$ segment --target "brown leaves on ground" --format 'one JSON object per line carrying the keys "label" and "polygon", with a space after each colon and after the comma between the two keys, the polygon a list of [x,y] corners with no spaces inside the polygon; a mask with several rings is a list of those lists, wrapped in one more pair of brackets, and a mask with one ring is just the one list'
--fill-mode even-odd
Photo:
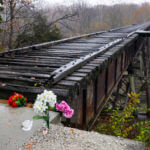
{"label": "brown leaves on ground", "polygon": [[33,108],[33,104],[31,103],[27,103],[26,106],[28,108]]}
{"label": "brown leaves on ground", "polygon": [[34,144],[35,146],[36,142],[31,142],[27,143],[27,145],[25,147],[26,150],[31,150]]}
{"label": "brown leaves on ground", "polygon": [[71,128],[70,130],[73,134],[75,130]]}
{"label": "brown leaves on ground", "polygon": [[1,100],[0,98],[0,103],[4,104],[8,104],[8,101],[6,100]]}

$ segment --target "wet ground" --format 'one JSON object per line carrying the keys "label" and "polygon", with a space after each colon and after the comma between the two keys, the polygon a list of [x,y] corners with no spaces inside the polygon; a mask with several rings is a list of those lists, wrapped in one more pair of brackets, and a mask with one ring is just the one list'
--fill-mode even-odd
{"label": "wet ground", "polygon": [[[32,120],[32,118],[35,114],[31,108],[24,108],[26,107],[20,108],[12,108],[6,104],[4,104],[0,103],[0,150],[19,150],[20,147],[29,140],[29,139],[34,133],[35,132],[43,126],[43,121],[39,120],[33,122],[33,125],[32,130],[28,131],[23,131],[22,128],[22,122],[25,120]],[[58,116],[59,115],[55,113],[51,113],[51,121],[54,121]]]}

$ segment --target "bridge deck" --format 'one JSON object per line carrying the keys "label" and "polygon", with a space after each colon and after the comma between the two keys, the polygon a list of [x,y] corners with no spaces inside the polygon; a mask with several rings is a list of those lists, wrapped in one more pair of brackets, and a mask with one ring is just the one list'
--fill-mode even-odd
{"label": "bridge deck", "polygon": [[[60,100],[64,98],[68,100],[70,99],[69,103],[77,110],[85,109],[82,107],[88,107],[89,113],[85,115],[91,115],[85,119],[88,123],[94,112],[91,107],[92,105],[96,111],[102,102],[96,102],[91,101],[93,95],[89,92],[94,92],[98,95],[96,99],[103,99],[110,92],[116,81],[120,76],[123,71],[127,66],[136,52],[134,45],[132,45],[135,40],[142,40],[136,34],[132,35],[128,38],[126,38],[129,34],[139,29],[147,29],[150,25],[148,24],[143,24],[141,25],[134,25],[113,30],[106,32],[97,33],[93,34],[66,40],[50,44],[49,43],[45,46],[40,45],[40,46],[36,45],[18,50],[14,50],[7,52],[0,53],[0,98],[8,98],[8,96],[14,92],[19,92],[25,94],[31,101],[31,93],[33,98],[39,93],[41,93],[45,88],[53,90],[58,96]],[[97,51],[101,47],[115,40],[120,38],[125,38],[123,41],[109,49],[97,57],[92,60],[69,73],[56,83],[52,85],[48,84],[51,78],[51,74],[56,70],[72,61],[84,56],[92,52]],[[75,120],[80,124],[81,120],[85,120],[82,116],[85,114],[80,113]],[[85,100],[83,99],[89,99],[89,103],[84,106]],[[131,45],[130,49],[125,51],[125,47],[129,47]],[[82,102],[78,100],[78,98],[82,98]],[[95,82],[100,83],[95,85]],[[93,90],[94,87],[97,91]],[[102,88],[101,92],[98,91]],[[100,77],[97,75],[101,74]],[[92,79],[94,82],[91,82]],[[131,52],[131,48],[133,49]]]}

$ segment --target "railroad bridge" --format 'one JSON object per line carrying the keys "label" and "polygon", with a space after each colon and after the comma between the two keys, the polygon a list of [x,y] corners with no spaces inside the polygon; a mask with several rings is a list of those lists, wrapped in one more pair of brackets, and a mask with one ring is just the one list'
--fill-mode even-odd
{"label": "railroad bridge", "polygon": [[0,99],[7,99],[14,92],[18,92],[23,94],[28,97],[29,100],[33,102],[37,94],[42,93],[44,89],[52,90],[58,96],[58,100],[66,100],[71,106],[76,111],[72,119],[65,121],[71,124],[71,126],[79,128],[88,128],[94,118],[98,116],[107,101],[113,90],[117,85],[133,59],[140,50],[144,48],[148,41],[148,39],[138,34],[139,30],[150,30],[150,23],[144,23],[146,24],[133,25],[105,31],[69,38],[57,41],[34,45],[27,47],[6,51],[0,53]]}

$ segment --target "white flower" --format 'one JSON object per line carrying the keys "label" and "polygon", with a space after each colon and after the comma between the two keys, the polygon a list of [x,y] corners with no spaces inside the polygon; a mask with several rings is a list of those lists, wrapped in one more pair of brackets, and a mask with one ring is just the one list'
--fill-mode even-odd
{"label": "white flower", "polygon": [[44,92],[42,94],[38,95],[37,96],[36,101],[41,101],[45,104],[47,104],[48,103],[50,107],[54,107],[57,101],[56,98],[57,100],[57,96],[51,91],[44,90]]}
{"label": "white flower", "polygon": [[29,120],[24,120],[26,121],[22,122],[22,129],[25,131],[27,131],[31,130],[33,123],[33,121]]}
{"label": "white flower", "polygon": [[44,97],[44,101],[49,104],[50,107],[54,107],[57,101],[56,99],[57,99],[56,95],[51,91],[44,90],[43,97]]}
{"label": "white flower", "polygon": [[36,101],[33,107],[34,111],[37,113],[41,112],[39,113],[41,113],[45,112],[48,108],[48,106],[44,103],[41,101]]}
{"label": "white flower", "polygon": [[33,108],[36,113],[43,113],[47,111],[49,107],[52,107],[52,109],[55,105],[57,101],[56,99],[57,99],[56,95],[51,91],[43,90],[45,91],[41,94],[37,95],[36,101],[35,102]]}

